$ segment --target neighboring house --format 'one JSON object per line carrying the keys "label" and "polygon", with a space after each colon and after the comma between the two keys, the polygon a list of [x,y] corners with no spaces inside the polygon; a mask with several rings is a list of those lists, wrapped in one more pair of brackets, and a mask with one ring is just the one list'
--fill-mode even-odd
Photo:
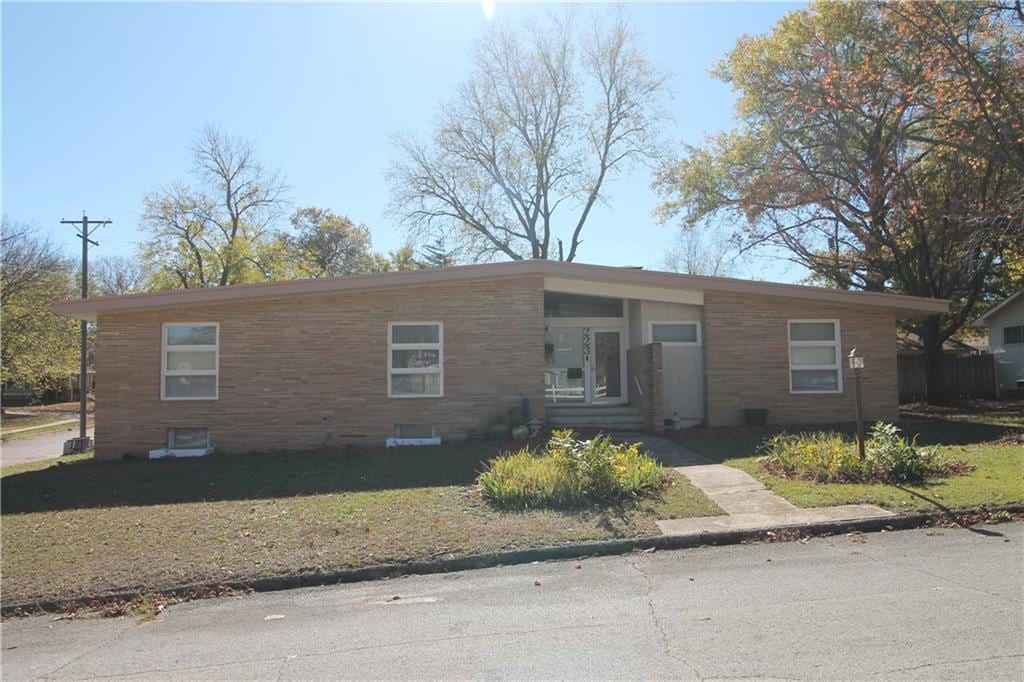
{"label": "neighboring house", "polygon": [[[949,338],[943,344],[943,354],[963,357],[983,354],[988,352],[988,338],[982,335],[959,338]],[[922,355],[924,351],[924,345],[919,335],[911,332],[902,331],[897,333],[897,348],[899,356]]]}
{"label": "neighboring house", "polygon": [[999,389],[1001,393],[1009,391],[1024,391],[1024,288],[1010,296],[973,322],[973,327],[987,327],[989,348],[996,361],[996,376]]}
{"label": "neighboring house", "polygon": [[855,346],[864,357],[863,398],[867,418],[893,420],[897,413],[896,319],[947,311],[947,301],[539,260],[530,260],[412,271],[55,302],[55,312],[97,322],[96,456],[105,459],[162,448],[215,446],[225,452],[302,449],[356,443],[382,444],[387,439],[458,438],[508,420],[510,412],[528,398],[535,416],[552,424],[580,424],[662,431],[666,423],[726,425],[742,424],[745,408],[769,408],[769,423],[848,422],[854,415],[853,381],[845,357]]}

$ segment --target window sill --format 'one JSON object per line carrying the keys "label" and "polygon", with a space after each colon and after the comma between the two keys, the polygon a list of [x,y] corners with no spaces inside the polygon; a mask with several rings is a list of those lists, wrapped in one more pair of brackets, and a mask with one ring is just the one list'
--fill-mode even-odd
{"label": "window sill", "polygon": [[411,446],[432,446],[441,444],[441,437],[434,437],[432,438],[388,438],[386,441],[386,447],[390,448],[394,447]]}
{"label": "window sill", "polygon": [[397,399],[401,400],[412,399],[437,399],[445,397],[443,394],[431,395],[422,395],[410,394],[408,395],[389,395],[387,399]]}
{"label": "window sill", "polygon": [[162,396],[161,401],[173,402],[186,401],[215,401],[219,400],[219,396],[209,397],[168,397]]}
{"label": "window sill", "polygon": [[209,447],[205,448],[179,448],[175,449],[165,448],[149,450],[149,459],[170,458],[193,457],[207,456],[213,454],[214,448]]}

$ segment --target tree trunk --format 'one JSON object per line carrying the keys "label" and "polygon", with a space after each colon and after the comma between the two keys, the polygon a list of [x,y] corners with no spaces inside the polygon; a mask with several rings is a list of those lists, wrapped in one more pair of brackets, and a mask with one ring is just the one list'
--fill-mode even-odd
{"label": "tree trunk", "polygon": [[924,356],[926,387],[926,402],[933,405],[942,404],[948,401],[948,395],[944,373],[943,352],[943,340],[940,335],[940,315],[931,315],[923,322],[921,339],[923,347]]}

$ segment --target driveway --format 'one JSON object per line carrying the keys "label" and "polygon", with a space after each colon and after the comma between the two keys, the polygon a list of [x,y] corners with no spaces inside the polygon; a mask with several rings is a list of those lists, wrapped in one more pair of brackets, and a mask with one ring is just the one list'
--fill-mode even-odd
{"label": "driveway", "polygon": [[[12,439],[0,442],[0,466],[6,466],[48,459],[61,456],[63,452],[63,445],[65,441],[78,435],[78,424],[73,424],[59,431],[51,431],[35,436]],[[86,432],[92,438],[94,429],[90,427]]]}
{"label": "driveway", "polygon": [[140,623],[131,618],[55,621],[53,616],[6,620],[2,625],[2,679],[303,679],[513,678],[642,679],[658,678],[971,679],[1021,679],[1024,675],[1024,610],[1022,606],[1024,524],[1002,524],[979,529],[934,529],[814,539],[807,542],[730,546],[518,566],[200,601],[170,607],[155,621]]}

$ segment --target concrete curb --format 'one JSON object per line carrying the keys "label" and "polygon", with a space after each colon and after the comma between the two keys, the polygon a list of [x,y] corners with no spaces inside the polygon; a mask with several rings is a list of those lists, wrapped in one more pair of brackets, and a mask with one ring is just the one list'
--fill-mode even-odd
{"label": "concrete curb", "polygon": [[781,534],[796,532],[806,535],[826,536],[853,532],[876,532],[884,530],[904,530],[922,527],[937,522],[956,521],[958,517],[1003,511],[1010,513],[1024,513],[1024,504],[1005,505],[952,510],[948,513],[921,513],[815,523],[782,525],[745,530],[706,532],[698,534],[664,535],[641,538],[588,542],[491,553],[446,560],[388,564],[332,571],[260,578],[249,580],[199,583],[146,592],[135,591],[84,596],[73,599],[49,600],[0,606],[0,615],[6,617],[20,613],[51,612],[63,610],[72,604],[91,606],[130,600],[149,594],[185,597],[213,590],[232,590],[264,592],[384,579],[412,575],[424,575],[529,563],[614,555],[645,550],[668,550],[747,543],[766,540]]}

